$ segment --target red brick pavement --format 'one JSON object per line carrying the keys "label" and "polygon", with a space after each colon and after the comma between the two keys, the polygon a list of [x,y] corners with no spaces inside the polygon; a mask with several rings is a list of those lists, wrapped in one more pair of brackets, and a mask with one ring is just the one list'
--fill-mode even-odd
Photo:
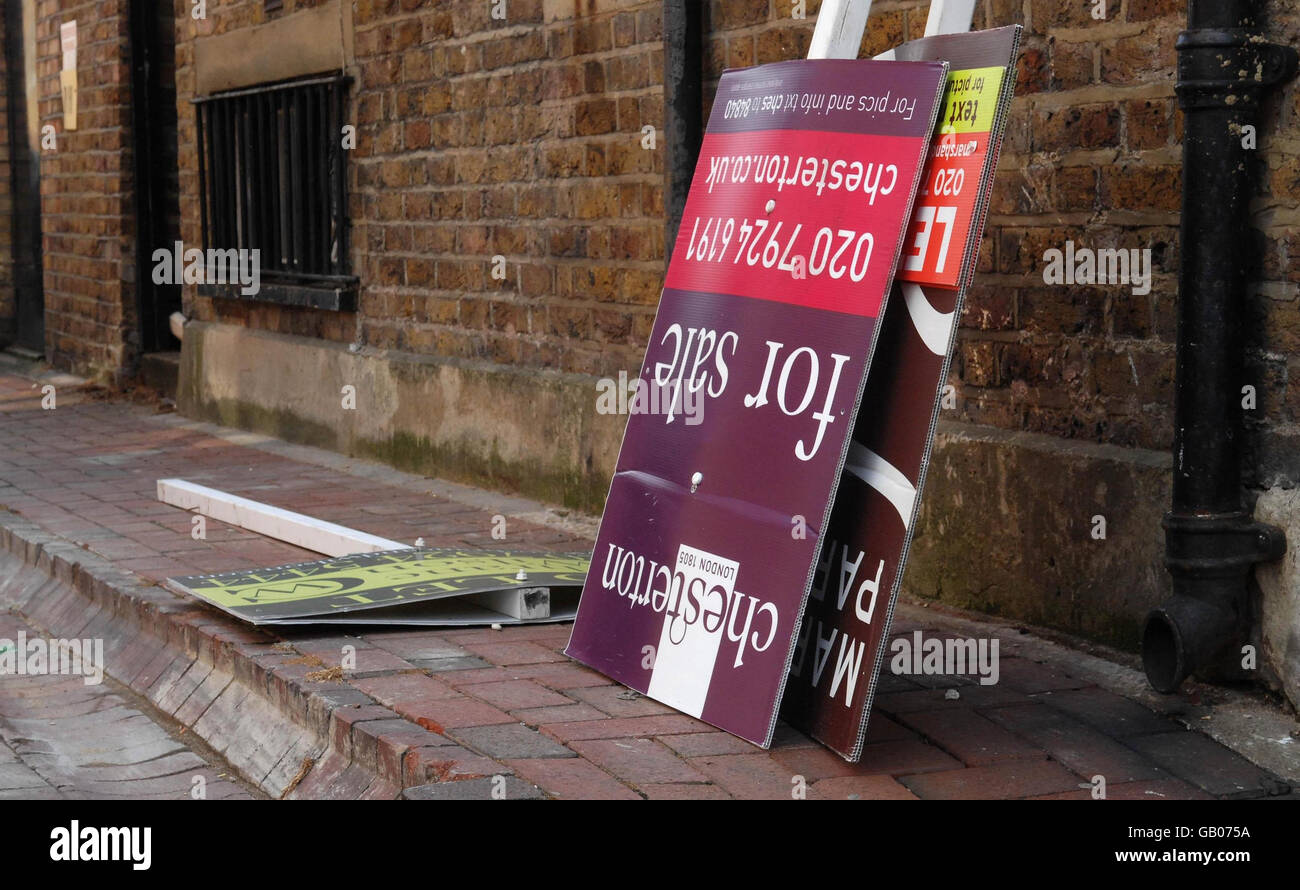
{"label": "red brick pavement", "polygon": [[[171,617],[205,639],[218,662],[262,679],[277,706],[328,726],[334,744],[294,792],[299,796],[392,796],[405,786],[514,775],[511,786],[558,798],[813,798],[1090,797],[1092,776],[1109,774],[1113,796],[1158,799],[1206,796],[1261,796],[1276,783],[1237,754],[1127,699],[1024,658],[1002,658],[1002,684],[983,688],[964,678],[884,677],[862,762],[850,765],[787,726],[767,752],[637,695],[561,655],[570,630],[563,624],[451,630],[300,630],[265,636],[203,607]],[[191,538],[191,515],[155,501],[155,480],[173,475],[394,539],[446,546],[587,549],[590,539],[507,515],[507,541],[492,539],[493,510],[430,494],[430,483],[390,473],[383,482],[331,466],[248,446],[159,417],[151,407],[62,392],[56,410],[41,410],[39,391],[26,379],[0,376],[0,507],[146,580],[315,559],[315,554],[210,520],[205,541]],[[198,673],[182,658],[177,712],[218,726],[223,700],[219,687],[203,693],[211,664]],[[172,656],[139,653],[126,683],[161,683]],[[340,683],[307,679],[314,665],[338,664],[344,645],[357,647],[357,666]],[[492,783],[466,782],[455,797],[488,792]],[[918,621],[900,620],[896,633],[925,629]],[[416,796],[441,796],[437,786]]]}

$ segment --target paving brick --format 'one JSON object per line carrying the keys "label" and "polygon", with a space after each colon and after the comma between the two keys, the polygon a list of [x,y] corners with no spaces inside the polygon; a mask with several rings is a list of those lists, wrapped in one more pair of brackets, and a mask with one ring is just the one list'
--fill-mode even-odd
{"label": "paving brick", "polygon": [[575,663],[542,663],[516,666],[512,669],[516,677],[529,678],[558,691],[567,691],[575,688],[610,685],[612,681],[603,675]]}
{"label": "paving brick", "polygon": [[431,782],[459,781],[468,778],[476,778],[510,773],[511,769],[496,761],[455,745],[433,747],[409,748],[403,756],[403,774],[406,784]]}
{"label": "paving brick", "polygon": [[[360,678],[383,675],[394,672],[413,670],[415,665],[381,648],[372,647],[358,649],[355,654],[355,666],[347,669],[348,676]],[[341,664],[341,652],[339,658],[325,663],[331,667]]]}
{"label": "paving brick", "polygon": [[330,739],[333,748],[350,758],[353,750],[353,733],[355,725],[372,720],[388,720],[397,716],[391,709],[377,705],[337,709],[330,713]]}
{"label": "paving brick", "polygon": [[212,671],[211,666],[199,661],[190,662],[187,669],[165,686],[159,685],[151,696],[156,706],[165,713],[174,714],[177,710],[203,682]]}
{"label": "paving brick", "polygon": [[542,793],[537,787],[512,776],[506,776],[499,779],[492,777],[430,784],[406,788],[401,794],[404,799],[437,801],[452,800],[460,801],[473,800],[532,800],[542,798]]}
{"label": "paving brick", "polygon": [[654,740],[639,738],[625,738],[578,741],[572,742],[571,746],[578,754],[631,785],[706,782],[705,777],[682,760],[670,749]]}
{"label": "paving brick", "polygon": [[860,771],[897,776],[948,770],[960,767],[960,762],[939,748],[917,737],[866,744],[857,765]]}
{"label": "paving brick", "polygon": [[565,692],[571,697],[588,704],[611,716],[618,717],[634,717],[673,713],[673,709],[626,687],[619,685],[611,686],[594,686],[575,688]]}
{"label": "paving brick", "polygon": [[[1105,789],[1105,800],[1210,800],[1215,799],[1200,789],[1179,780],[1166,778],[1166,779],[1136,781],[1113,785],[1108,782]],[[1073,791],[1030,798],[1036,800],[1048,800],[1065,799],[1092,800],[1092,784],[1081,780],[1079,788]]]}
{"label": "paving brick", "polygon": [[401,704],[395,707],[402,715],[433,731],[445,734],[449,730],[467,727],[518,723],[510,715],[488,704],[462,696],[452,699],[445,699]]}
{"label": "paving brick", "polygon": [[382,776],[392,781],[401,782],[403,774],[403,760],[407,750],[415,748],[442,747],[452,745],[452,740],[403,719],[396,718],[359,722],[352,728],[353,758],[372,767]]}
{"label": "paving brick", "polygon": [[24,789],[51,788],[33,769],[22,763],[7,763],[0,765],[0,790],[10,791]]}
{"label": "paving brick", "polygon": [[435,660],[464,657],[469,654],[464,648],[450,641],[437,632],[430,631],[417,633],[398,633],[372,632],[365,635],[366,641],[407,661],[424,660]]}
{"label": "paving brick", "polygon": [[419,673],[408,673],[377,677],[348,679],[351,685],[383,704],[401,712],[418,708],[427,701],[454,699],[460,697],[456,691],[438,680]]}
{"label": "paving brick", "polygon": [[706,724],[684,715],[666,715],[631,718],[617,718],[571,723],[545,724],[539,727],[541,731],[564,743],[581,740],[609,738],[646,737],[670,734],[697,732],[708,728]]}
{"label": "paving brick", "polygon": [[811,747],[817,744],[809,736],[782,721],[776,725],[771,744],[772,750],[794,747]]}
{"label": "paving brick", "polygon": [[523,723],[535,728],[545,724],[589,721],[601,719],[606,715],[586,704],[570,704],[558,706],[515,710],[510,711],[511,715]]}
{"label": "paving brick", "polygon": [[773,760],[766,754],[742,754],[736,755],[695,757],[688,760],[689,764],[709,777],[712,781],[734,797],[743,799],[791,800],[796,785],[793,773]]}
{"label": "paving brick", "polygon": [[986,766],[904,776],[898,780],[921,799],[991,799],[1036,797],[1059,792],[1076,790],[1082,779],[1058,764],[1047,760],[1006,761]]}
{"label": "paving brick", "polygon": [[857,763],[849,762],[823,746],[772,751],[771,758],[795,774],[803,775],[809,783],[828,778],[889,774],[902,774],[950,769],[960,767],[960,762],[936,747],[914,736],[908,739],[866,745],[861,759]]}
{"label": "paving brick", "polygon": [[1034,704],[991,709],[982,712],[988,719],[1028,740],[1051,757],[1085,778],[1102,775],[1109,784],[1169,778],[1168,774],[1158,768],[1149,760],[1110,738],[1060,712],[1041,704]]}
{"label": "paving brick", "polygon": [[915,683],[908,677],[891,673],[886,664],[878,676],[876,691],[876,696],[900,692],[914,691],[923,687]]}
{"label": "paving brick", "polygon": [[356,799],[361,800],[394,800],[400,798],[403,790],[399,784],[385,777],[376,777],[366,789]]}
{"label": "paving brick", "polygon": [[432,673],[457,672],[492,667],[488,662],[475,656],[462,656],[458,657],[419,659],[409,659],[413,665],[425,671]]}
{"label": "paving brick", "polygon": [[1158,714],[1138,703],[1097,687],[1075,690],[1064,690],[1041,696],[1035,699],[1043,704],[1063,711],[1109,736],[1120,738],[1132,735],[1181,730],[1180,726],[1168,718]]}
{"label": "paving brick", "polygon": [[722,789],[712,784],[670,784],[648,784],[639,786],[639,790],[643,793],[648,800],[732,800],[731,796]]}
{"label": "paving brick", "polygon": [[823,779],[812,784],[807,790],[807,800],[917,800],[916,796],[892,777],[880,776],[848,776]]}
{"label": "paving brick", "polygon": [[1053,691],[1078,689],[1093,685],[1086,681],[1073,678],[1054,670],[1046,665],[1022,658],[1011,657],[999,659],[999,685],[1029,694]]}
{"label": "paving brick", "polygon": [[512,680],[489,683],[460,686],[460,691],[505,710],[526,709],[567,705],[573,703],[572,699],[553,691],[530,680]]}
{"label": "paving brick", "polygon": [[1273,776],[1255,766],[1244,758],[1207,737],[1190,730],[1131,737],[1125,742],[1168,771],[1216,797],[1261,797],[1289,790]]}
{"label": "paving brick", "polygon": [[900,717],[901,722],[922,733],[936,744],[968,765],[979,766],[1003,760],[1022,759],[1046,756],[1042,750],[1020,739],[979,714],[966,709],[956,709],[939,712],[933,711],[914,712]]}
{"label": "paving brick", "polygon": [[582,759],[548,759],[532,760],[507,760],[507,765],[514,769],[521,777],[538,785],[550,796],[559,799],[582,800],[628,800],[641,799],[637,793],[612,777],[593,764]]}
{"label": "paving brick", "polygon": [[665,744],[680,756],[687,758],[712,755],[751,754],[761,750],[756,746],[744,740],[721,731],[711,731],[657,736],[658,740]]}
{"label": "paving brick", "polygon": [[132,688],[138,690],[146,690],[152,686],[177,659],[175,652],[169,648],[159,648],[155,655],[131,680],[128,685]]}
{"label": "paving brick", "polygon": [[495,759],[567,758],[576,756],[573,751],[531,728],[518,723],[496,725],[467,727],[450,730],[451,736],[464,745]]}
{"label": "paving brick", "polygon": [[286,636],[286,642],[290,643],[296,651],[306,656],[313,656],[319,659],[323,665],[336,665],[340,663],[345,645],[358,650],[374,648],[369,642],[358,636],[335,634],[326,635],[322,634],[305,635],[291,631]]}
{"label": "paving brick", "polygon": [[212,703],[234,679],[229,673],[213,670],[172,715],[183,726],[193,726]]}
{"label": "paving brick", "polygon": [[929,710],[951,711],[963,708],[979,708],[1018,703],[1028,700],[1025,693],[997,685],[984,686],[970,685],[958,688],[959,699],[948,699],[944,689],[922,689],[878,696],[874,704],[875,710],[896,717],[906,714]]}
{"label": "paving brick", "polygon": [[518,669],[492,666],[475,657],[476,661],[482,663],[460,669],[437,672],[437,680],[459,690],[466,686],[505,682],[524,679]]}
{"label": "paving brick", "polygon": [[917,737],[915,733],[882,713],[873,713],[870,718],[864,743],[869,744],[885,741],[892,741]]}
{"label": "paving brick", "polygon": [[463,648],[498,666],[506,666],[566,661],[564,656],[549,648],[530,641],[521,642],[502,642],[490,643],[464,642]]}

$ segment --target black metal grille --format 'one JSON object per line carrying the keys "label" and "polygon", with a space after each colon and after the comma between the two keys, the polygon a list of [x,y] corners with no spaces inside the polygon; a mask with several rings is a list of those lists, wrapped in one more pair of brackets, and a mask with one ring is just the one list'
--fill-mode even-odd
{"label": "black metal grille", "polygon": [[[198,132],[202,230],[205,249],[260,249],[262,280],[268,283],[337,291],[356,282],[350,277],[345,185],[345,150],[342,145],[346,92],[350,78],[339,75],[257,87],[196,99]],[[292,294],[281,302],[316,304],[314,299]]]}

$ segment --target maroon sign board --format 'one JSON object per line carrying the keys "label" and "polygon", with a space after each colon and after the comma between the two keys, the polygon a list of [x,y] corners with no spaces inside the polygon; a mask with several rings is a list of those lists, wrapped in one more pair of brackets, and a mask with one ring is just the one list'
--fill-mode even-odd
{"label": "maroon sign board", "polygon": [[890,624],[918,511],[956,329],[976,261],[1008,107],[1013,93],[1019,25],[986,31],[924,38],[898,47],[895,58],[949,61],[949,83],[912,221],[904,240],[902,262],[881,322],[881,330],[792,664],[782,717],[851,761],[860,759],[879,671],[886,657]]}
{"label": "maroon sign board", "polygon": [[567,654],[643,693],[757,744],[770,745],[805,607],[875,344],[880,314],[894,275],[946,80],[947,63],[823,60],[780,63],[724,73],[717,92],[638,384],[639,410],[632,408]]}

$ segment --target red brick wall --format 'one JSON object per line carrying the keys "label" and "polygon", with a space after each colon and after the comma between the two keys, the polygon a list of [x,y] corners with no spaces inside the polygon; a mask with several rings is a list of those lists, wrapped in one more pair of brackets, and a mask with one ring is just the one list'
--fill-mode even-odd
{"label": "red brick wall", "polygon": [[[962,400],[957,416],[983,423],[1083,439],[1164,449],[1171,445],[1181,169],[1181,116],[1174,93],[1175,41],[1185,22],[1185,3],[1175,0],[1109,0],[1106,21],[1093,20],[1090,3],[1055,0],[990,0],[976,25],[1026,24],[1020,76],[976,284],[968,305],[955,373]],[[1300,94],[1294,82],[1266,106],[1257,153],[1263,182],[1254,225],[1259,229],[1260,273],[1240,311],[1248,319],[1248,380],[1259,391],[1259,409],[1247,414],[1255,482],[1263,485],[1300,483],[1295,455],[1300,414],[1300,380],[1289,381],[1290,371],[1300,372],[1300,308],[1297,304],[1297,213],[1300,209],[1300,165],[1295,161]],[[1042,282],[1043,251],[1069,240],[1092,247],[1151,248],[1155,275],[1151,294],[1139,298],[1127,288],[1046,287]],[[1294,45],[1300,35],[1300,15],[1291,3],[1272,2],[1266,34],[1272,41]]]}
{"label": "red brick wall", "polygon": [[[14,290],[12,238],[12,171],[10,163],[10,141],[8,89],[0,89],[0,346],[9,343],[14,335],[16,310]],[[6,22],[0,16],[0,81],[7,85],[10,77],[6,58],[3,50],[5,37],[8,32]]]}
{"label": "red brick wall", "polygon": [[[41,125],[52,124],[58,133],[58,149],[41,155],[41,183],[47,359],[59,367],[118,378],[134,360],[135,317],[134,292],[135,265],[130,142],[130,78],[126,0],[37,0],[36,26],[39,111]],[[62,22],[77,19],[79,38],[78,65],[79,91],[78,130],[64,131],[59,75],[62,64],[59,29]]]}
{"label": "red brick wall", "polygon": [[[197,317],[447,357],[603,375],[638,367],[656,306],[663,269],[663,176],[661,3],[632,0],[508,0],[506,21],[492,21],[485,0],[354,0],[357,81],[352,98],[360,145],[350,156],[354,267],[362,282],[358,313],[342,315],[187,298]],[[1175,43],[1185,12],[1179,0],[1109,0],[1106,20],[1095,21],[1085,0],[981,0],[975,27],[1025,24],[1024,54],[983,250],[954,365],[958,419],[1079,439],[1164,449],[1171,441],[1181,122],[1174,95]],[[1268,109],[1259,137],[1261,275],[1244,307],[1251,334],[1250,379],[1259,388],[1260,408],[1249,417],[1260,482],[1300,482],[1284,457],[1300,443],[1300,385],[1288,379],[1300,355],[1300,310],[1296,298],[1300,180],[1296,133],[1300,96],[1293,84]],[[789,0],[712,0],[707,13],[706,101],[721,69],[805,55],[819,2],[808,0],[808,20],[792,20]],[[1048,287],[1042,282],[1043,252],[1070,239],[1080,246],[1152,249],[1155,279],[1146,297],[1122,287]],[[224,33],[264,19],[260,1],[211,4],[208,22],[194,23],[178,12],[181,145],[193,144],[189,42],[196,33]],[[864,46],[866,56],[921,33],[929,4],[920,0],[877,0]],[[182,151],[182,210],[187,240],[197,241],[197,183],[193,153]],[[1277,42],[1296,43],[1300,13],[1276,1],[1267,34]],[[488,276],[493,255],[506,256],[509,276],[503,283]],[[660,149],[640,149],[641,127],[659,127]],[[284,15],[305,4],[286,0]]]}

